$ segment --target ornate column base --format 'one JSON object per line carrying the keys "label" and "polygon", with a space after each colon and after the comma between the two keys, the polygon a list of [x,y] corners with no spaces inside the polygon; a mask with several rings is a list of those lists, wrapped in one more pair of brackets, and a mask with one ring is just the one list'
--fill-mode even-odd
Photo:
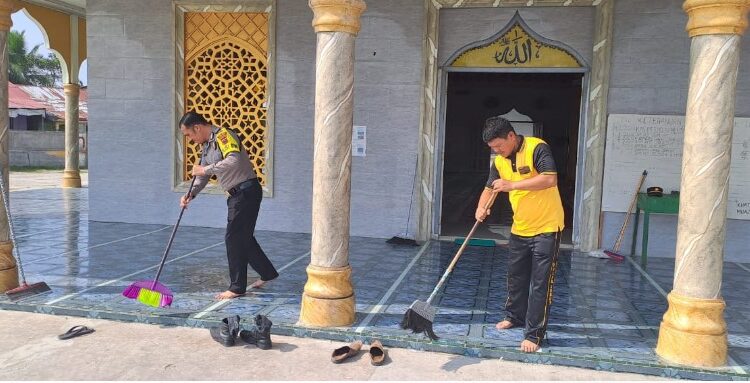
{"label": "ornate column base", "polygon": [[302,326],[329,327],[349,326],[355,322],[355,299],[353,287],[351,283],[351,274],[352,270],[350,266],[339,268],[327,268],[310,265],[307,268],[308,279],[304,289],[301,304],[300,318],[298,324]]}
{"label": "ornate column base", "polygon": [[723,312],[726,305],[723,299],[701,299],[678,295],[673,291],[668,296],[669,306],[661,322],[656,352],[661,357],[670,362],[697,367],[717,367],[726,365],[728,344],[726,323],[723,317]]}
{"label": "ornate column base", "polygon": [[80,171],[78,170],[65,170],[63,174],[62,185],[63,188],[81,188],[81,184]]}
{"label": "ornate column base", "polygon": [[13,247],[12,243],[8,242],[0,242],[0,292],[4,292],[20,286],[19,285],[17,265],[12,253]]}

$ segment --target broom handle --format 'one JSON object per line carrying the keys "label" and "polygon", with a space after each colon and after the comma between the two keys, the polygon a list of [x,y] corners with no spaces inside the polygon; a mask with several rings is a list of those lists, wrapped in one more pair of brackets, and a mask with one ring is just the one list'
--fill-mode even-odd
{"label": "broom handle", "polygon": [[22,286],[27,284],[25,277],[18,247],[16,244],[16,238],[15,238],[13,221],[11,215],[8,201],[10,190],[6,195],[5,184],[3,177],[3,173],[0,169],[0,191],[2,194],[3,201],[5,209],[9,227],[9,232],[13,249],[14,255],[17,260],[17,265],[20,272]]}
{"label": "broom handle", "polygon": [[[476,230],[481,222],[482,221],[477,220],[468,234],[463,243],[454,257],[451,262],[447,269],[444,273],[436,286],[430,295],[426,302],[428,306],[435,297],[440,289],[447,279],[447,278],[452,271],[470,240]],[[485,211],[490,208],[493,204],[498,193],[493,191],[492,195],[487,203],[484,207]]]}
{"label": "broom handle", "polygon": [[622,226],[612,250],[616,253],[618,252],[626,229],[629,222],[630,216],[632,213],[637,201],[637,197],[647,175],[647,171],[645,169],[642,174],[632,199]]}
{"label": "broom handle", "polygon": [[[178,227],[184,212],[187,206],[181,207],[181,209],[176,223],[171,234],[166,248],[160,263],[158,270],[151,287],[151,290],[154,290],[164,266],[167,256],[171,247]],[[197,177],[193,176],[189,187],[186,196],[190,195],[192,191],[196,178]],[[201,164],[202,162],[203,152],[200,157],[198,163]]]}

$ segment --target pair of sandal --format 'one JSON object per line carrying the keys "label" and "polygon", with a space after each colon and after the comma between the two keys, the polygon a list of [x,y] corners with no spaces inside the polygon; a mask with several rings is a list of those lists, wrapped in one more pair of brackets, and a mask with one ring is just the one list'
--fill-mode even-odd
{"label": "pair of sandal", "polygon": [[[336,364],[341,363],[345,360],[359,353],[360,350],[363,344],[361,341],[355,341],[349,345],[338,348],[334,350],[331,357],[331,361]],[[377,340],[373,340],[370,345],[369,352],[371,364],[375,366],[381,365],[384,363],[386,354],[382,344]]]}
{"label": "pair of sandal", "polygon": [[65,340],[79,336],[95,332],[94,328],[90,328],[82,325],[78,325],[71,328],[66,332],[62,334],[58,335],[58,339]]}

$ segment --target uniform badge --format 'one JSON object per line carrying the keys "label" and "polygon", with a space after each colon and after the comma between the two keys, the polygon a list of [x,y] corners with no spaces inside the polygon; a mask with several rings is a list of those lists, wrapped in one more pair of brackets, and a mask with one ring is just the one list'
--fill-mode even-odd
{"label": "uniform badge", "polygon": [[225,131],[223,131],[219,133],[217,137],[218,138],[222,145],[226,145],[228,143],[228,139],[227,137],[228,133]]}
{"label": "uniform badge", "polygon": [[217,135],[217,141],[218,145],[223,157],[225,157],[233,152],[239,152],[239,144],[235,138],[226,130],[221,130]]}

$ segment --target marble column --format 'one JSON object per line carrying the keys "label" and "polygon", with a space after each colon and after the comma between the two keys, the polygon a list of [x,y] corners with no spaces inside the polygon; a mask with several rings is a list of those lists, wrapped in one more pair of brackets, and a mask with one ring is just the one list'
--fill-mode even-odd
{"label": "marble column", "polygon": [[602,222],[600,222],[603,185],[605,140],[607,135],[606,131],[608,103],[608,93],[610,85],[610,76],[612,61],[614,14],[614,0],[603,0],[596,5],[593,56],[593,61],[591,69],[589,90],[584,100],[589,102],[588,108],[584,163],[583,186],[583,194],[580,211],[580,227],[574,227],[574,241],[578,241],[581,251],[587,252],[600,248],[598,230]]}
{"label": "marble column", "polygon": [[[13,7],[10,0],[0,0],[0,166],[2,170],[3,181],[8,189],[9,173],[9,140],[8,87],[8,63],[7,38],[12,22],[10,16]],[[12,254],[13,246],[10,240],[9,226],[4,205],[0,202],[0,293],[19,286],[16,263]],[[7,198],[8,194],[1,197]]]}
{"label": "marble column", "polygon": [[439,17],[441,4],[430,0],[424,0],[425,16],[425,27],[422,54],[424,61],[422,83],[420,126],[418,135],[417,176],[418,183],[415,187],[417,226],[414,238],[419,241],[428,241],[432,238],[433,219],[435,202],[434,197],[435,173],[434,169],[435,157],[441,150],[435,150],[435,144],[438,140],[438,132],[436,120],[437,115],[436,111],[438,96],[438,79],[437,44],[439,32]]}
{"label": "marble column", "polygon": [[63,85],[65,98],[65,166],[62,183],[62,187],[67,188],[81,188],[81,182],[79,164],[79,147],[78,143],[79,137],[79,100],[80,88],[78,84],[69,83]]}
{"label": "marble column", "polygon": [[673,289],[668,296],[669,306],[661,323],[656,353],[667,361],[699,367],[715,367],[725,365],[727,360],[727,328],[723,315],[725,304],[721,294],[723,257],[727,208],[727,197],[738,68],[740,53],[740,37],[747,25],[747,13],[750,3],[746,0],[687,0],[683,6],[689,17],[687,29],[691,38],[691,65],[686,117],[674,279]]}
{"label": "marble column", "polygon": [[313,190],[311,262],[307,269],[308,279],[304,288],[299,321],[299,325],[327,327],[351,325],[355,319],[355,300],[351,277],[352,270],[348,260],[350,217],[351,140],[353,121],[354,49],[355,38],[360,28],[359,17],[366,7],[363,0],[310,0],[309,5],[314,13],[313,26],[317,35],[315,112],[313,152]]}

